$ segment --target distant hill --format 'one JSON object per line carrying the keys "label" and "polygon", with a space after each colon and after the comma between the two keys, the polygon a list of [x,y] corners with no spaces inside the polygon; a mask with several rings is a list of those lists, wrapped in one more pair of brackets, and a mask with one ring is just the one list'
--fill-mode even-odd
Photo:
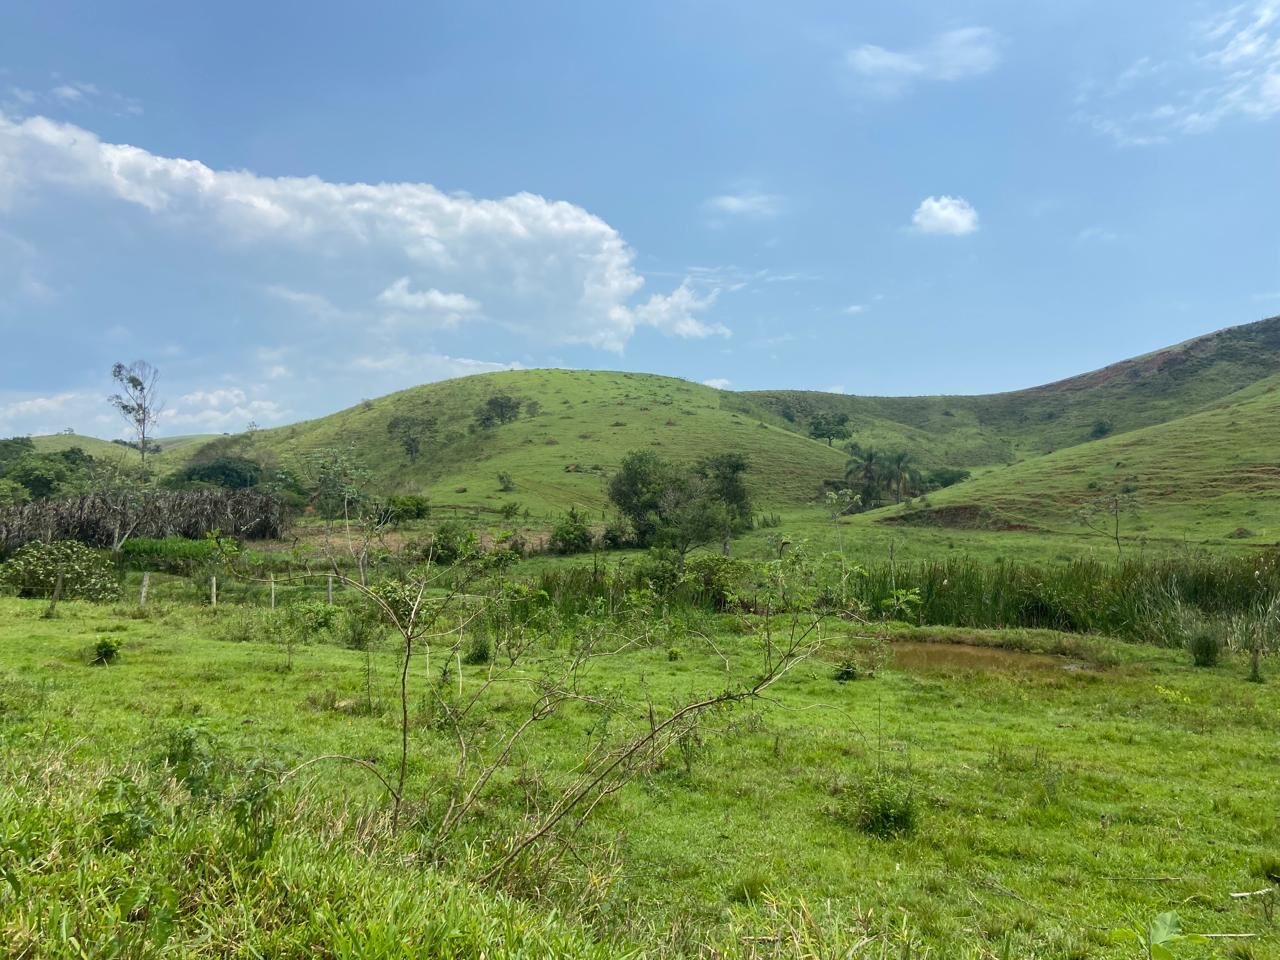
{"label": "distant hill", "polygon": [[1121,525],[1126,538],[1146,536],[1202,542],[1280,543],[1280,374],[1258,382],[1195,413],[982,473],[973,479],[927,496],[928,502],[871,512],[859,518],[862,522],[996,531],[1081,533],[1078,511],[1099,497],[1119,493],[1132,500],[1132,510],[1126,507]]}
{"label": "distant hill", "polygon": [[1193,413],[1280,372],[1280,316],[1250,324],[1233,327],[1075,377],[1026,390],[978,396],[864,397],[801,391],[763,391],[740,394],[746,401],[757,404],[802,433],[815,413],[831,411],[849,414],[855,438],[865,446],[909,450],[918,462],[967,467],[1005,463],[1089,442],[1109,433],[1121,433],[1169,421]]}

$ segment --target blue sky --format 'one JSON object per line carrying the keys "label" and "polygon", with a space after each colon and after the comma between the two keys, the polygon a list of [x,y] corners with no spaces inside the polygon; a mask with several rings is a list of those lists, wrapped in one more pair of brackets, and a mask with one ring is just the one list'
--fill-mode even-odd
{"label": "blue sky", "polygon": [[0,435],[64,429],[109,436],[121,431],[104,406],[112,361],[145,358],[160,368],[168,410],[162,434],[234,430],[315,416],[413,383],[514,365],[646,370],[739,389],[794,387],[876,394],[987,392],[1040,384],[1212,330],[1280,312],[1280,0],[1234,5],[1187,2],[752,3],[748,2],[374,4],[300,3],[142,4],[18,0],[0,23]]}

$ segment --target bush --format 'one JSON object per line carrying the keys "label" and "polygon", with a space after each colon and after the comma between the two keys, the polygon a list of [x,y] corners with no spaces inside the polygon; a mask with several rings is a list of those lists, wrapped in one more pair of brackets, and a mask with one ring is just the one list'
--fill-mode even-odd
{"label": "bush", "polygon": [[879,768],[848,792],[836,813],[840,819],[864,833],[881,838],[893,838],[913,832],[917,822],[917,810],[913,787],[904,776]]}
{"label": "bush", "polygon": [[136,569],[145,569],[188,576],[217,559],[220,553],[219,543],[212,539],[193,540],[180,537],[138,538],[126,541],[120,551],[122,559],[130,566]]}
{"label": "bush", "polygon": [[606,549],[621,549],[633,545],[635,540],[634,532],[629,521],[623,517],[614,517],[608,521],[601,535],[601,542]]}
{"label": "bush", "polygon": [[548,545],[552,552],[564,555],[586,552],[590,550],[593,542],[592,532],[584,519],[577,513],[576,508],[572,508],[558,520],[549,538]]}
{"label": "bush", "polygon": [[90,662],[93,665],[107,665],[117,660],[121,647],[121,643],[113,638],[101,637],[96,641],[93,650],[94,655]]}
{"label": "bush", "polygon": [[52,598],[60,573],[63,579],[62,598],[104,602],[118,599],[121,590],[110,560],[106,555],[74,541],[55,541],[51,543],[33,541],[20,548],[8,562],[0,566],[0,584],[24,598]]}
{"label": "bush", "polygon": [[419,495],[404,495],[388,497],[387,508],[393,521],[397,523],[412,520],[429,518],[431,511],[431,506],[427,497]]}
{"label": "bush", "polygon": [[476,552],[479,546],[475,532],[459,520],[449,520],[439,525],[433,533],[430,543],[431,556],[435,562],[444,565],[451,565]]}
{"label": "bush", "polygon": [[1213,667],[1218,664],[1221,650],[1221,645],[1217,636],[1210,630],[1202,628],[1193,632],[1188,638],[1187,645],[1196,667]]}
{"label": "bush", "polygon": [[464,665],[474,666],[487,664],[491,662],[493,653],[491,640],[487,632],[482,630],[473,634],[461,659]]}

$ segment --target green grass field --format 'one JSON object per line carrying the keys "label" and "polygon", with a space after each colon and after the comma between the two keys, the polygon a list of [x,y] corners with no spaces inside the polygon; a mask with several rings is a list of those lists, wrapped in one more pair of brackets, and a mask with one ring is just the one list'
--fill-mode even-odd
{"label": "green grass field", "polygon": [[[70,957],[749,956],[753,957],[1120,958],[1138,954],[1111,941],[1110,931],[1175,909],[1191,932],[1250,935],[1178,951],[1178,956],[1280,957],[1280,941],[1268,911],[1280,873],[1279,757],[1274,727],[1280,687],[1245,683],[1242,662],[1193,669],[1184,653],[1040,631],[987,632],[824,624],[822,648],[757,701],[706,715],[688,746],[645,764],[628,786],[604,800],[554,871],[481,887],[476,878],[535,797],[570,779],[600,718],[586,705],[543,720],[499,775],[479,814],[443,857],[424,857],[422,844],[457,756],[450,733],[430,723],[427,689],[476,690],[489,669],[419,655],[413,673],[409,827],[393,839],[386,828],[387,799],[372,776],[348,764],[317,764],[281,788],[276,842],[259,862],[237,857],[245,793],[231,773],[220,795],[186,767],[157,761],[186,735],[219,771],[261,760],[280,770],[326,754],[354,754],[386,772],[395,766],[397,653],[388,645],[367,654],[320,641],[288,653],[269,637],[261,610],[168,603],[139,609],[64,602],[56,620],[41,619],[45,603],[0,599],[0,877],[0,957]],[[658,711],[734,684],[757,669],[760,640],[728,616],[629,622],[615,628],[636,642],[621,654],[596,660],[580,679],[582,695],[618,695],[616,725],[644,724],[643,703]],[[896,837],[867,834],[849,819],[870,778],[915,808],[915,829]],[[482,723],[503,730],[528,712],[534,689],[514,681],[486,705]],[[592,622],[551,631],[522,675],[536,679]],[[103,840],[121,810],[150,819],[152,831],[133,846]],[[112,666],[87,665],[101,637],[122,643]],[[852,662],[863,679],[836,682],[836,667]],[[113,777],[137,784],[140,801]]]}

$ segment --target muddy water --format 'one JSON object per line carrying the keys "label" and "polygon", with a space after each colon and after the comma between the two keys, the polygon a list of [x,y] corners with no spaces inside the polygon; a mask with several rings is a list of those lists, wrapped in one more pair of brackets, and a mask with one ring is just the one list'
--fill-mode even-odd
{"label": "muddy water", "polygon": [[1075,662],[1064,658],[1043,654],[1022,652],[992,647],[958,644],[910,642],[895,642],[891,646],[893,664],[896,669],[921,672],[941,671],[992,672],[1018,672],[1071,669]]}

